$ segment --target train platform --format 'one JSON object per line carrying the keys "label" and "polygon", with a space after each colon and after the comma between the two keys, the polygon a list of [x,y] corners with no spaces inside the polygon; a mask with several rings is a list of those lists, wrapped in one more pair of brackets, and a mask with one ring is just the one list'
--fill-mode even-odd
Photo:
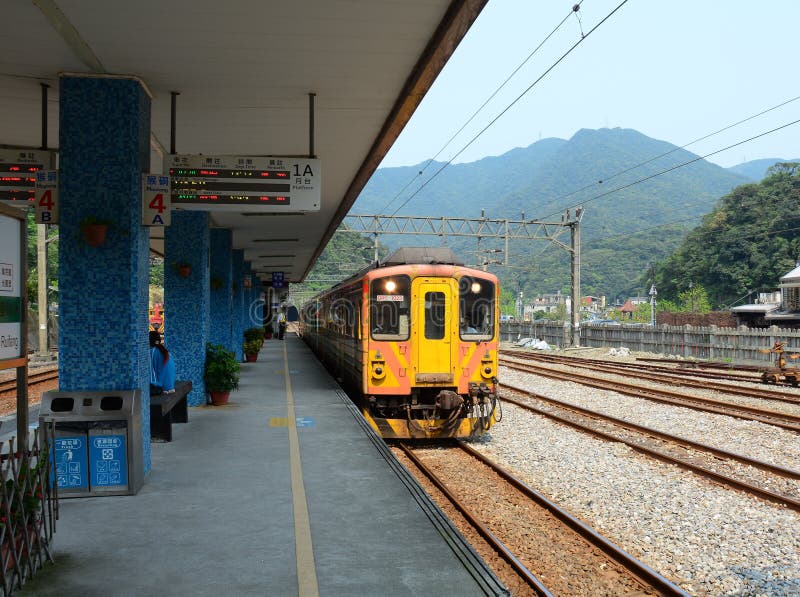
{"label": "train platform", "polygon": [[267,340],[256,363],[243,363],[240,385],[227,406],[190,408],[188,424],[173,425],[173,442],[152,444],[152,469],[138,495],[63,499],[53,546],[54,564],[48,564],[16,594],[24,596],[215,596],[224,595],[315,596],[497,595],[507,593],[440,511],[429,504],[417,485],[397,463],[315,357],[295,334],[288,334],[285,341]]}

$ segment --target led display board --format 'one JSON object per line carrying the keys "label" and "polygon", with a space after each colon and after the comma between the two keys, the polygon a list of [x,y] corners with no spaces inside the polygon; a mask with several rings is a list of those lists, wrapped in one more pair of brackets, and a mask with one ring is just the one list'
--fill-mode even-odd
{"label": "led display board", "polygon": [[49,151],[20,148],[0,148],[0,202],[17,207],[26,207],[34,205],[36,185],[36,173],[41,170],[49,170],[53,165],[53,152]]}
{"label": "led display board", "polygon": [[303,212],[320,211],[321,164],[319,159],[266,156],[221,156],[176,154],[165,157],[165,171],[169,173],[171,181],[171,200],[174,207],[196,210],[254,212]]}

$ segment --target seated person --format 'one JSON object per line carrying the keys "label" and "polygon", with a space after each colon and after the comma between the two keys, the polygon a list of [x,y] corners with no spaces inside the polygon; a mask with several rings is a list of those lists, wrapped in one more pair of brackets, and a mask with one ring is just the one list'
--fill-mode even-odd
{"label": "seated person", "polygon": [[166,393],[171,393],[175,391],[175,364],[169,352],[162,343],[160,334],[156,330],[149,333],[150,355],[150,392],[151,396]]}
{"label": "seated person", "polygon": [[461,334],[473,334],[478,333],[476,329],[464,318],[462,316],[460,323]]}

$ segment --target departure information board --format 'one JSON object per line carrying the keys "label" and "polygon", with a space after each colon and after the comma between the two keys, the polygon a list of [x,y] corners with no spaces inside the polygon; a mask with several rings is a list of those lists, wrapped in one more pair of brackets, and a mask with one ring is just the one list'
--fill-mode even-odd
{"label": "departure information board", "polygon": [[165,157],[165,169],[171,177],[171,200],[173,206],[186,209],[252,212],[303,212],[320,211],[321,164],[319,159],[264,156],[221,156],[176,154]]}
{"label": "departure information board", "polygon": [[0,201],[18,207],[34,206],[36,179],[36,173],[41,170],[47,170],[52,168],[53,152],[20,148],[0,148]]}

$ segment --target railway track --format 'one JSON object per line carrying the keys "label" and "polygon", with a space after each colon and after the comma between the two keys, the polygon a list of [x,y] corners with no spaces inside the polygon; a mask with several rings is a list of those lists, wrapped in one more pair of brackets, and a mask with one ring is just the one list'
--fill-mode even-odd
{"label": "railway track", "polygon": [[[37,384],[42,383],[56,379],[58,379],[58,368],[52,368],[42,371],[28,372],[28,383],[29,387]],[[15,392],[17,387],[16,378],[13,378],[0,381],[0,393]]]}
{"label": "railway track", "polygon": [[453,444],[459,449],[419,448],[401,442],[395,444],[404,457],[443,495],[443,499],[463,517],[505,561],[511,565],[522,580],[527,591],[516,590],[513,594],[554,595],[600,594],[611,595],[687,595],[680,588],[623,550],[513,475],[472,448],[460,442]]}
{"label": "railway track", "polygon": [[[675,369],[630,363],[621,364],[602,362],[596,360],[512,351],[507,351],[507,355],[532,361],[561,364],[579,368],[599,371],[634,378],[667,383],[673,385],[714,390],[731,394],[785,402],[793,404],[800,404],[800,397],[784,392],[754,387],[743,387],[725,383],[719,383],[686,378],[687,375],[694,377],[713,377],[713,379],[724,379],[734,382],[762,383],[760,377],[746,376],[730,376],[724,375],[716,376],[703,371],[677,372]],[[784,384],[790,388],[792,384]]]}
{"label": "railway track", "polygon": [[523,363],[501,358],[498,364],[520,371],[543,376],[561,381],[565,381],[605,390],[613,391],[653,401],[690,408],[701,411],[725,415],[747,420],[758,421],[800,433],[800,417],[786,413],[715,400],[670,390],[665,390],[646,387],[640,384],[605,379],[573,372],[566,372],[548,367],[541,363]]}
{"label": "railway track", "polygon": [[[668,433],[632,423],[504,383],[502,399],[532,413],[546,417],[604,440],[625,444],[637,451],[664,462],[677,465],[703,477],[799,512],[800,507],[800,472],[700,443]],[[524,402],[509,396],[508,390],[525,398]],[[785,491],[779,492],[770,487],[782,486]],[[763,473],[753,474],[751,469],[757,469]]]}

